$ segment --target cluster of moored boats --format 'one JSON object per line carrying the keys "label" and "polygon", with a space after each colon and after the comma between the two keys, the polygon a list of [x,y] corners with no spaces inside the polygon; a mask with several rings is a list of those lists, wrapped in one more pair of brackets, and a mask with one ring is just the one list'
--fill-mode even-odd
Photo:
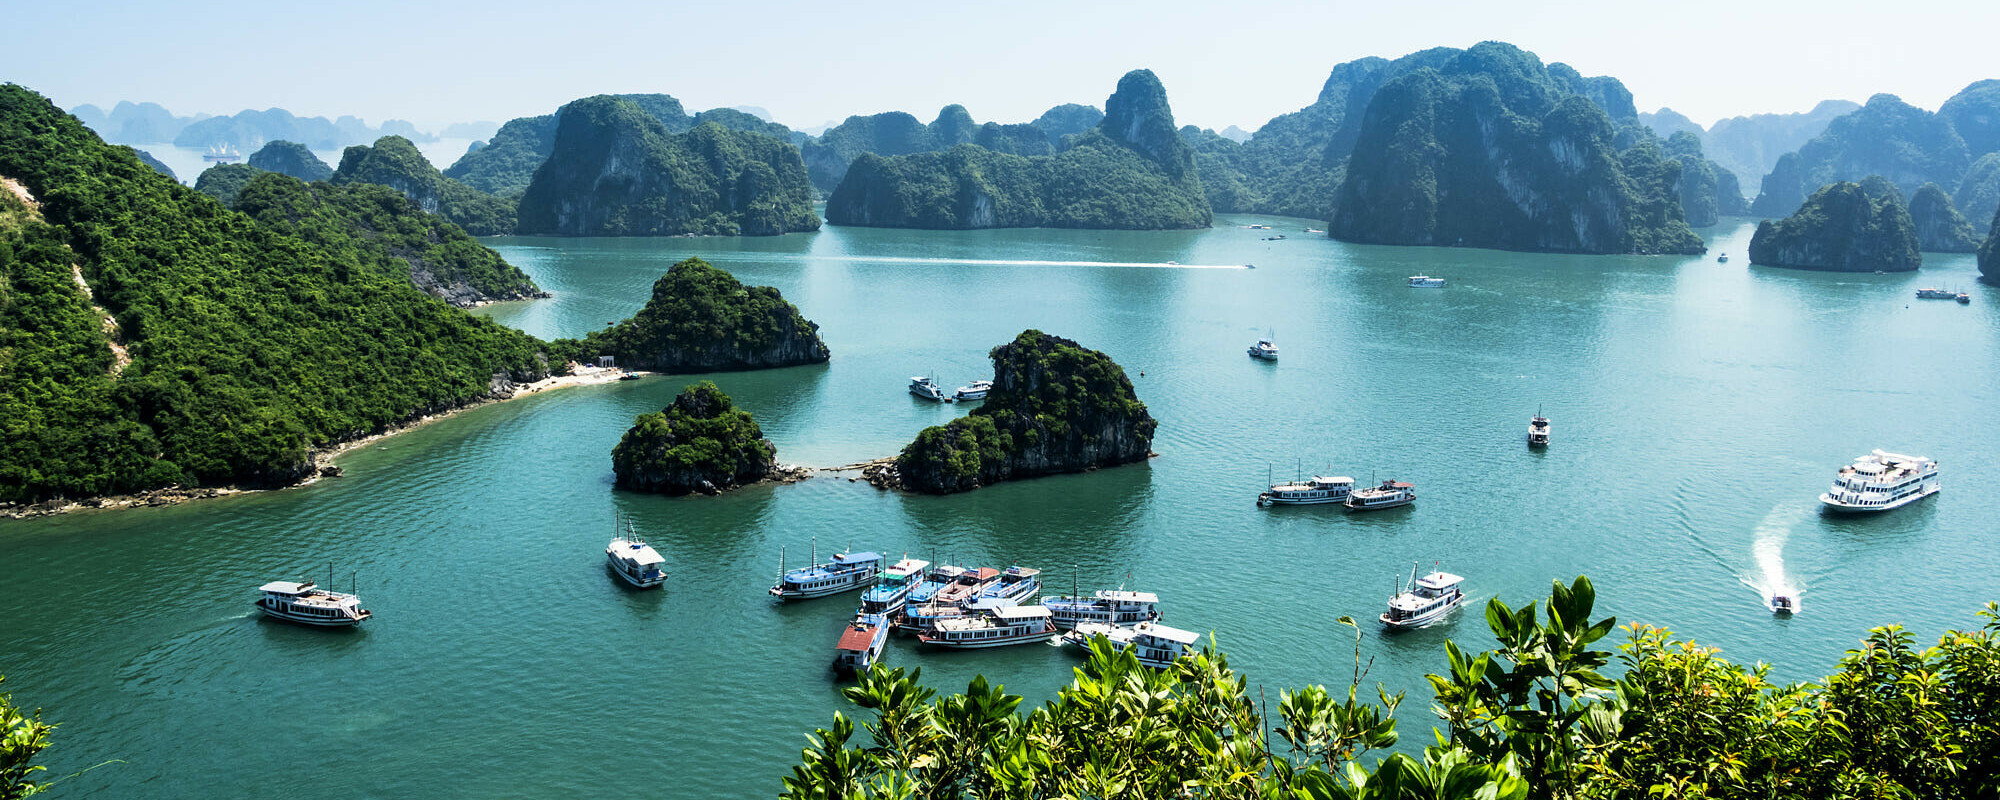
{"label": "cluster of moored boats", "polygon": [[992,382],[988,380],[973,380],[968,385],[957,388],[954,392],[948,394],[928,376],[916,376],[911,378],[908,389],[911,394],[921,399],[947,403],[961,401],[984,400],[991,390]]}

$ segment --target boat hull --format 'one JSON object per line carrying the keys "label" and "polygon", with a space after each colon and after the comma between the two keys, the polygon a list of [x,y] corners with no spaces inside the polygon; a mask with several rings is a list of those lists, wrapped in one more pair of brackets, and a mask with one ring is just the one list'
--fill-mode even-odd
{"label": "boat hull", "polygon": [[645,578],[633,575],[615,563],[607,562],[607,569],[631,587],[643,589],[650,588],[657,588],[664,585],[666,577],[663,573],[654,578]]}
{"label": "boat hull", "polygon": [[1407,506],[1414,503],[1415,497],[1409,497],[1395,500],[1370,503],[1359,503],[1353,500],[1347,501],[1344,505],[1350,511],[1361,512],[1382,510]]}
{"label": "boat hull", "polygon": [[807,590],[789,589],[774,586],[770,590],[770,594],[782,601],[813,599],[860,590],[875,583],[880,576],[873,576],[838,586]]}
{"label": "boat hull", "polygon": [[261,599],[252,603],[266,616],[288,622],[315,627],[336,628],[355,627],[361,622],[372,617],[372,613],[364,610],[358,617],[342,617],[330,618],[295,614],[273,607]]}
{"label": "boat hull", "polygon": [[967,641],[956,641],[943,639],[929,632],[918,634],[919,641],[927,645],[943,649],[980,649],[1048,642],[1055,634],[1054,629],[1036,633],[1004,638]]}
{"label": "boat hull", "polygon": [[1892,502],[1881,505],[1859,505],[1844,503],[1833,498],[1830,493],[1823,493],[1819,498],[1823,512],[1848,515],[1865,515],[1898,509],[1912,504],[1937,493],[1941,487],[1935,484],[1931,484],[1917,492]]}
{"label": "boat hull", "polygon": [[1304,499],[1272,497],[1267,494],[1260,494],[1258,501],[1259,506],[1298,505],[1343,504],[1347,502],[1347,496],[1329,496],[1321,498],[1308,498]]}
{"label": "boat hull", "polygon": [[1420,615],[1402,619],[1393,619],[1386,612],[1379,616],[1380,622],[1386,627],[1392,629],[1407,629],[1423,627],[1442,618],[1464,603],[1465,596],[1460,594],[1450,602]]}

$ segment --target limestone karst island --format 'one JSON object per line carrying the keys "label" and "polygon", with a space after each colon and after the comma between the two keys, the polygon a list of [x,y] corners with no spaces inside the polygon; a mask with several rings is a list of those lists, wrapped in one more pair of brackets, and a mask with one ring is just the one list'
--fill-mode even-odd
{"label": "limestone karst island", "polygon": [[1999,461],[2000,248],[2000,5],[1957,1],[1866,8],[1791,0],[1646,9],[1549,3],[1014,5],[579,2],[529,9],[454,1],[381,8],[114,1],[10,6],[0,96],[0,799],[715,797],[720,800],[1699,800],[1987,800],[2000,795],[2000,513],[1984,492]]}

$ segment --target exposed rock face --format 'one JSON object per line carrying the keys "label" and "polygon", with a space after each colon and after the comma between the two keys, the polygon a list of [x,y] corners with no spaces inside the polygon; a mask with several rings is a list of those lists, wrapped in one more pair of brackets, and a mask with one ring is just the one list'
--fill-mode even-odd
{"label": "exposed rock face", "polygon": [[247,162],[252,167],[287,175],[309,182],[330,180],[334,169],[322,161],[305,146],[295,142],[278,140],[269,142],[250,156]]}
{"label": "exposed rock face", "polygon": [[776,469],[774,444],[764,439],[760,428],[748,412],[734,408],[732,400],[709,381],[687,387],[663,412],[640,415],[611,453],[618,488],[669,494],[705,493],[710,494],[756,482]]}
{"label": "exposed rock face", "polygon": [[1866,185],[1843,181],[1820,188],[1792,217],[1760,223],[1748,250],[1753,264],[1846,272],[1909,271],[1919,269],[1921,258],[1915,226],[1895,187],[1885,179],[1872,175]]}
{"label": "exposed rock face", "polygon": [[826,204],[829,222],[845,225],[955,229],[1035,226],[1110,229],[1205,228],[1212,220],[1190,149],[1175,130],[1164,90],[1150,71],[1140,70],[1127,74],[1106,106],[1111,109],[1097,129],[1064,138],[1065,149],[1052,156],[1021,156],[965,144],[946,151],[891,157],[864,154],[856,159]]}
{"label": "exposed rock face", "polygon": [[717,124],[702,124],[683,134],[676,134],[629,99],[604,95],[569,103],[560,116],[550,156],[538,169],[518,207],[520,233],[567,235],[676,235],[680,234],[769,235],[818,229],[819,219],[812,209],[812,193],[799,152],[787,143],[768,136],[725,129]]}
{"label": "exposed rock face", "polygon": [[416,202],[425,212],[438,214],[476,236],[509,234],[514,232],[514,209],[511,203],[444,176],[427,161],[409,140],[399,136],[386,136],[377,140],[373,146],[357,145],[346,148],[339,166],[328,180],[339,185],[359,183],[382,185],[397,190]]}
{"label": "exposed rock face", "polygon": [[1990,284],[2000,284],[2000,212],[1996,212],[1995,218],[1991,221],[1989,232],[1980,248],[1977,258],[1977,263],[1983,279]]}
{"label": "exposed rock face", "polygon": [[1972,226],[1953,205],[1949,196],[1937,184],[1925,183],[1914,195],[1909,205],[1909,212],[1916,230],[1921,250],[1925,252],[1956,253],[1973,253],[1978,249],[1979,240]]}
{"label": "exposed rock face", "polygon": [[1706,227],[1716,224],[1723,215],[1742,215],[1748,213],[1748,205],[1742,194],[1735,175],[1704,156],[1699,136],[1681,131],[1666,139],[1665,151],[1671,157],[1681,162],[1682,170],[1679,186],[1679,198],[1688,224],[1695,227]]}
{"label": "exposed rock face", "polygon": [[1860,110],[1833,120],[1822,134],[1803,145],[1797,152],[1781,156],[1772,171],[1764,178],[1760,195],[1751,207],[1754,214],[1773,218],[1796,209],[1809,193],[1830,182],[1858,180],[1876,174],[1894,183],[1907,195],[1927,181],[1956,186],[1972,160],[1965,144],[1945,117],[1908,105],[1893,95],[1877,94]]}
{"label": "exposed rock face", "polygon": [[651,300],[634,317],[601,331],[595,331],[575,345],[577,358],[613,355],[620,366],[656,371],[681,373],[755,369],[822,363],[830,358],[829,350],[817,334],[818,326],[805,318],[773,287],[746,287],[729,274],[695,257],[674,265],[654,286]]}
{"label": "exposed rock face", "polygon": [[1603,84],[1584,82],[1599,99],[1572,92],[1565,72],[1545,69],[1531,53],[1489,41],[1453,57],[1442,69],[1421,68],[1386,82],[1369,102],[1329,227],[1331,237],[1363,243],[1468,246],[1515,250],[1587,253],[1700,253],[1706,248],[1687,226],[1678,201],[1678,168],[1662,159],[1657,147],[1621,158],[1611,119],[1599,103],[1619,100]]}
{"label": "exposed rock face", "polygon": [[985,402],[964,418],[922,431],[897,460],[895,471],[902,488],[937,494],[961,492],[1002,481],[1085,470],[1146,460],[1157,424],[1136,396],[1125,372],[1101,352],[1085,349],[1073,341],[1030,330],[992,352],[995,369],[994,387]]}

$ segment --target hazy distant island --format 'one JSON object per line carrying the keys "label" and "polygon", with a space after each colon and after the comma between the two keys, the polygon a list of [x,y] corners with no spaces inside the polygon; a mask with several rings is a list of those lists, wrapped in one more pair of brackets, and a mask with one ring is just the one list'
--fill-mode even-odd
{"label": "hazy distant island", "polygon": [[370,141],[386,135],[399,135],[415,141],[429,142],[437,139],[404,120],[387,120],[379,126],[370,126],[356,116],[343,116],[330,120],[324,117],[297,117],[285,109],[245,110],[229,116],[196,115],[184,117],[175,115],[158,104],[121,101],[109,112],[90,104],[74,107],[70,113],[109,142],[144,143],[170,142],[179,148],[230,148],[247,153],[273,141],[289,141],[324,150]]}
{"label": "hazy distant island", "polygon": [[1808,112],[1783,114],[1772,113],[1741,116],[1720,120],[1706,130],[1683,115],[1669,108],[1638,115],[1639,121],[1665,139],[1684,132],[1698,136],[1708,157],[1736,177],[1740,185],[1760,191],[1763,178],[1773,169],[1779,157],[1795,150],[1824,131],[1831,120],[1861,108],[1860,104],[1844,100],[1824,100]]}
{"label": "hazy distant island", "polygon": [[1926,182],[1957,190],[1956,204],[1978,219],[1988,214],[1994,197],[2000,196],[2000,164],[1981,160],[2000,151],[2000,81],[1987,80],[1974,83],[1945,102],[1936,113],[1913,107],[1891,94],[1876,94],[1860,109],[1832,120],[1824,131],[1792,153],[1782,155],[1766,178],[1751,211],[1759,216],[1779,216],[1795,210],[1806,196],[1825,184],[1841,181],[1858,181],[1870,175],[1881,175],[1897,186],[1907,199]]}
{"label": "hazy distant island", "polygon": [[1105,116],[1094,129],[1064,137],[1062,147],[1052,155],[1018,155],[967,142],[945,151],[895,156],[864,154],[857,158],[827,201],[828,222],[841,225],[928,228],[1056,227],[1114,229],[1200,228],[1213,220],[1190,149],[1178,135],[1163,85],[1149,70],[1136,70],[1123,77],[1105,105]]}
{"label": "hazy distant island", "polygon": [[731,398],[710,381],[704,381],[686,388],[663,411],[639,415],[611,453],[616,486],[626,489],[676,495],[694,493],[713,494],[759,481],[776,471],[776,446],[766,438],[750,413],[734,406]]}
{"label": "hazy distant island", "polygon": [[1137,397],[1126,372],[1103,353],[1037,330],[1028,330],[990,353],[996,374],[991,392],[979,407],[945,425],[926,428],[896,458],[893,472],[879,476],[877,484],[936,494],[963,492],[998,482],[1145,461],[1158,424]]}
{"label": "hazy distant island", "polygon": [[1916,227],[1896,185],[1881,176],[1871,176],[1861,183],[1839,182],[1818,189],[1793,215],[1781,220],[1760,222],[1748,249],[1752,264],[1845,272],[1899,272],[1919,269],[1921,258]]}

